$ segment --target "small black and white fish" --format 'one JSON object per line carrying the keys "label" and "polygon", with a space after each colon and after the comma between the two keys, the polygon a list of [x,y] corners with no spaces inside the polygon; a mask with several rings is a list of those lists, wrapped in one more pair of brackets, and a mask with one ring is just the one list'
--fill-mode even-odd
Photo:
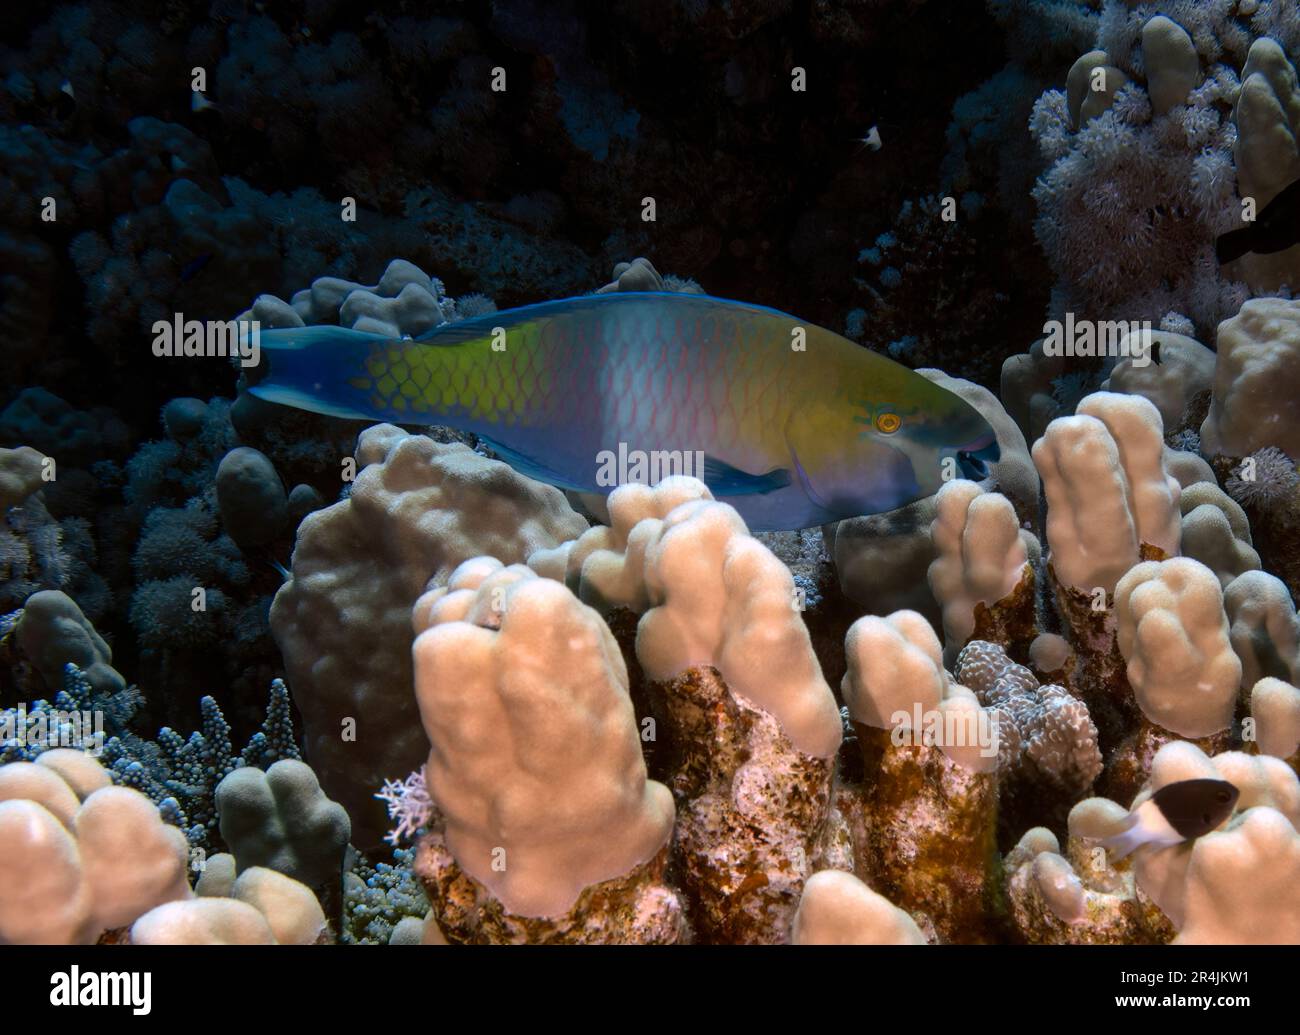
{"label": "small black and white fish", "polygon": [[1280,252],[1300,242],[1300,179],[1288,185],[1259,212],[1256,219],[1244,227],[1221,235],[1216,241],[1216,256],[1221,265],[1231,262],[1248,253],[1269,254]]}
{"label": "small black and white fish", "polygon": [[1181,781],[1164,786],[1129,814],[1127,825],[1120,833],[1103,840],[1101,844],[1111,853],[1112,861],[1119,861],[1143,845],[1164,847],[1196,839],[1216,829],[1231,815],[1239,796],[1239,789],[1230,782],[1215,779],[1201,778]]}

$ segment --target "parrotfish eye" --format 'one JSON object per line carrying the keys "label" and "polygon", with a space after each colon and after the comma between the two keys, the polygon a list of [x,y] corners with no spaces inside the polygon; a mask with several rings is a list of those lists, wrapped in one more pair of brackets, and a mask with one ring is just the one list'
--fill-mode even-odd
{"label": "parrotfish eye", "polygon": [[902,422],[900,417],[896,413],[890,412],[880,412],[875,419],[875,426],[882,434],[892,434],[898,431]]}

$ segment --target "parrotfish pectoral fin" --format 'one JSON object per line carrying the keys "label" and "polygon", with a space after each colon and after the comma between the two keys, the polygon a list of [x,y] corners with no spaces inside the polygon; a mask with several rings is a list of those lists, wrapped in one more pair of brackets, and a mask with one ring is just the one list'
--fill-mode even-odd
{"label": "parrotfish pectoral fin", "polygon": [[790,471],[783,468],[777,468],[760,475],[749,474],[715,457],[706,455],[704,461],[703,480],[715,495],[730,496],[767,494],[789,486],[792,480]]}
{"label": "parrotfish pectoral fin", "polygon": [[479,438],[495,453],[517,471],[527,477],[564,489],[583,492],[592,491],[590,486],[579,484],[572,478],[513,448],[506,446],[487,436],[480,434]]}

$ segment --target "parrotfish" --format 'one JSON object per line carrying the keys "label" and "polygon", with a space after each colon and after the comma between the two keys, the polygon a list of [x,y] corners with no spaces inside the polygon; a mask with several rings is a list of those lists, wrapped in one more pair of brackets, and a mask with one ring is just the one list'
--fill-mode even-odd
{"label": "parrotfish", "polygon": [[1175,782],[1162,787],[1129,814],[1126,827],[1119,833],[1101,842],[1113,855],[1117,862],[1144,845],[1164,847],[1195,839],[1216,830],[1232,813],[1239,796],[1239,789],[1229,781],[1201,778]]}
{"label": "parrotfish", "polygon": [[690,474],[704,481],[716,497],[733,505],[753,530],[799,529],[858,515],[888,511],[935,493],[950,476],[981,480],[1000,453],[992,427],[971,404],[892,360],[788,314],[758,305],[687,293],[629,291],[540,303],[441,325],[417,338],[398,338],[329,325],[261,331],[261,368],[250,371],[251,392],[262,399],[332,416],[406,424],[441,424],[472,433],[521,473],[564,489],[607,495],[619,481],[652,480],[634,474],[612,479],[609,460],[633,457],[638,472],[657,467],[660,474]]}

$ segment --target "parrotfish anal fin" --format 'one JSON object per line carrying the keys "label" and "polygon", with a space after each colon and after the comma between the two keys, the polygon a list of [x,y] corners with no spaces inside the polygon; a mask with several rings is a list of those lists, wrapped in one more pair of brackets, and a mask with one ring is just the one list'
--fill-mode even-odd
{"label": "parrotfish anal fin", "polygon": [[591,492],[591,487],[579,484],[570,477],[551,468],[536,459],[510,447],[506,446],[487,436],[480,434],[479,438],[495,453],[517,471],[526,476],[563,489],[582,492]]}
{"label": "parrotfish anal fin", "polygon": [[757,475],[748,473],[714,457],[706,455],[704,461],[703,480],[715,494],[724,496],[761,495],[779,490],[791,484],[791,472],[783,468],[776,468],[764,474]]}
{"label": "parrotfish anal fin", "polygon": [[250,386],[247,390],[254,396],[267,402],[288,406],[331,417],[360,420],[373,420],[375,415],[338,404],[332,404],[323,398],[295,388],[274,384],[259,384]]}

